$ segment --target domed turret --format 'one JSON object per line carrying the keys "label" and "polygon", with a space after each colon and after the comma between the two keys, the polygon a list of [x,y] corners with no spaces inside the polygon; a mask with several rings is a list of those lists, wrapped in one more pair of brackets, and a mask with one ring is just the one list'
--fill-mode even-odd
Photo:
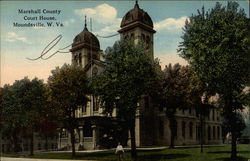
{"label": "domed turret", "polygon": [[152,28],[153,28],[153,23],[151,18],[148,14],[148,13],[144,11],[145,10],[139,8],[138,2],[136,0],[136,3],[133,9],[132,9],[128,12],[126,14],[123,18],[121,22],[120,28],[121,26],[121,28],[134,22],[139,22],[143,24],[147,25]]}
{"label": "domed turret", "polygon": [[136,2],[133,9],[132,9],[126,13],[121,22],[121,26],[120,24],[121,29],[118,32],[122,33],[123,32],[133,28],[139,26],[151,32],[156,32],[153,29],[153,22],[151,18],[148,14],[148,13],[144,11],[144,10],[140,8],[137,1]]}
{"label": "domed turret", "polygon": [[149,14],[139,7],[138,2],[137,0],[136,1],[136,2],[133,9],[132,9],[126,13],[121,22],[121,26],[120,24],[121,29],[118,31],[122,40],[127,39],[131,40],[132,41],[136,44],[140,43],[138,42],[142,42],[145,44],[146,50],[146,51],[148,54],[152,59],[154,58],[153,51],[153,35],[156,31],[153,28],[153,22],[151,18],[149,15],[147,15]]}
{"label": "domed turret", "polygon": [[96,36],[92,33],[88,31],[87,26],[85,21],[85,25],[83,31],[80,33],[74,38],[71,51],[75,51],[85,47],[87,48],[91,48],[93,50],[100,50],[100,45],[99,41]]}
{"label": "domed turret", "polygon": [[86,15],[85,17],[85,25],[83,31],[77,35],[74,39],[72,44],[72,48],[70,50],[72,53],[72,64],[77,65],[84,67],[93,60],[100,60],[100,54],[101,50],[100,49],[100,45],[99,41],[96,36],[92,33],[88,31],[86,21]]}

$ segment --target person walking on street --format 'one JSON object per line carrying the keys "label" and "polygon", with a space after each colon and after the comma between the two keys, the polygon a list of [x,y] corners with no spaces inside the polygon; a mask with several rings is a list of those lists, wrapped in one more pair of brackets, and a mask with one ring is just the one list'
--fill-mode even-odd
{"label": "person walking on street", "polygon": [[124,150],[121,144],[120,145],[120,141],[117,146],[116,151],[115,153],[118,154],[118,161],[122,161],[120,160],[124,158],[123,157]]}

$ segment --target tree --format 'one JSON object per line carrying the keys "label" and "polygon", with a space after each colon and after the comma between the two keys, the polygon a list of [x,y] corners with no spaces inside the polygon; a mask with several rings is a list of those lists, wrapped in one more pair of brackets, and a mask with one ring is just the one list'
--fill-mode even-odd
{"label": "tree", "polygon": [[176,135],[177,127],[176,119],[175,115],[178,108],[179,109],[187,108],[186,103],[186,92],[189,84],[188,67],[182,66],[177,63],[173,66],[170,64],[166,66],[163,72],[163,76],[162,86],[163,92],[161,98],[162,96],[162,106],[166,108],[166,116],[168,117],[169,121],[169,127],[171,131],[171,137],[170,148],[174,148],[174,139]]}
{"label": "tree", "polygon": [[[249,54],[250,52],[249,23],[245,13],[242,9],[238,10],[239,6],[237,2],[228,2],[227,7],[222,7],[221,3],[216,3],[215,7],[205,13],[204,6],[201,11],[198,10],[198,15],[192,15],[185,25],[184,29],[183,42],[181,42],[179,50],[180,56],[187,60],[194,69],[200,80],[206,84],[207,88],[212,90],[219,94],[220,98],[225,99],[224,110],[231,119],[229,123],[233,127],[235,127],[236,113],[237,109],[242,107],[234,103],[234,98],[238,96],[249,81],[249,77],[250,67]],[[234,159],[237,157],[236,134],[233,130],[232,133],[232,145],[231,158]]]}
{"label": "tree", "polygon": [[52,74],[49,78],[48,81],[49,97],[49,101],[55,109],[56,107],[57,115],[58,113],[60,119],[64,124],[64,125],[69,131],[71,135],[72,155],[73,156],[75,156],[75,137],[74,130],[78,127],[75,112],[80,106],[85,106],[88,100],[87,96],[88,92],[86,74],[81,67],[72,66],[64,64],[61,68],[58,67],[54,70],[52,70]]}
{"label": "tree", "polygon": [[0,87],[0,117],[1,115],[0,120],[0,132],[2,132],[3,121],[2,117],[3,119],[3,98],[6,92],[6,90],[7,86],[6,86],[3,88]]}
{"label": "tree", "polygon": [[138,109],[138,104],[143,94],[148,94],[150,89],[150,85],[157,77],[156,75],[154,61],[146,54],[144,46],[141,44],[135,45],[129,41],[123,41],[119,42],[116,42],[112,48],[107,48],[106,53],[105,68],[103,73],[93,80],[92,84],[95,94],[99,96],[105,111],[106,112],[111,114],[115,106],[117,108],[118,112],[117,118],[125,121],[130,133],[131,139],[131,155],[133,159],[136,159],[136,149],[135,130],[135,126],[136,112]]}
{"label": "tree", "polygon": [[200,151],[203,152],[204,136],[203,130],[205,125],[205,120],[204,122],[205,117],[209,114],[209,110],[212,109],[217,108],[213,105],[209,103],[211,102],[207,101],[216,93],[214,93],[208,89],[204,82],[200,81],[195,72],[190,66],[189,69],[189,84],[187,90],[187,106],[190,107],[194,107],[196,111],[196,112],[199,116],[200,126],[199,125],[200,137]]}
{"label": "tree", "polygon": [[3,117],[5,129],[5,132],[9,134],[14,145],[14,151],[17,152],[21,149],[18,144],[18,136],[22,133],[30,138],[30,155],[34,155],[33,148],[34,133],[36,130],[37,122],[39,121],[40,115],[43,109],[46,104],[45,87],[43,81],[36,78],[32,80],[30,80],[26,77],[21,80],[15,81],[13,85],[9,86],[6,86],[6,93],[3,98]]}

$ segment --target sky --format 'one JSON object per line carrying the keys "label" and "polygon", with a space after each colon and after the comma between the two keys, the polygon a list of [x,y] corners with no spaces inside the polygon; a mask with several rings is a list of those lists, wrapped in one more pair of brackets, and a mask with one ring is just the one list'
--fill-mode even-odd
{"label": "sky", "polygon": [[[64,63],[71,64],[71,53],[59,53],[47,60],[40,59],[32,61],[26,58],[37,58],[48,44],[60,35],[62,36],[60,40],[56,45],[45,57],[50,55],[54,52],[67,46],[72,44],[74,37],[82,31],[84,27],[84,16],[87,15],[87,26],[95,35],[108,36],[116,34],[120,27],[120,22],[125,14],[134,7],[135,1],[129,1],[31,1],[4,1],[0,1],[0,31],[1,35],[0,56],[0,86],[7,84],[13,84],[14,80],[19,80],[27,76],[31,79],[38,77],[46,82],[52,71],[57,66],[61,67]],[[183,33],[182,27],[184,26],[185,22],[192,14],[196,14],[198,9],[201,9],[203,5],[206,10],[210,9],[215,6],[216,1],[153,1],[149,0],[145,1],[142,0],[138,2],[140,7],[149,14],[154,24],[154,29],[156,32],[154,35],[154,54],[155,58],[159,58],[161,63],[162,68],[169,63],[179,63],[187,66],[187,62],[178,55],[177,51],[179,43],[182,41],[181,37]],[[120,39],[119,35],[109,38],[104,38],[98,37],[100,43],[101,49],[105,51],[108,46],[112,46],[114,42]],[[14,23],[22,24],[27,23],[40,23],[44,23],[44,27],[37,26],[35,27],[15,27]],[[249,0],[242,0],[238,2],[245,11],[249,17]],[[20,13],[19,10],[36,10],[41,9],[41,14]],[[39,16],[48,17],[52,17],[52,20],[39,20]],[[52,22],[54,26],[48,26],[46,22]],[[92,20],[92,24],[90,27],[90,17]],[[226,1],[220,2],[225,5]],[[69,51],[69,48],[62,51]]]}

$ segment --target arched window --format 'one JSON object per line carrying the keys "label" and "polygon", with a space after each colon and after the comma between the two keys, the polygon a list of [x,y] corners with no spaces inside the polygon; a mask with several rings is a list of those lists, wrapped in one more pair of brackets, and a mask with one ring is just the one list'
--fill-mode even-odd
{"label": "arched window", "polygon": [[134,41],[134,33],[131,33],[131,37],[130,35],[132,41],[133,39]]}
{"label": "arched window", "polygon": [[82,55],[83,54],[79,53],[79,66],[83,67],[82,66]]}
{"label": "arched window", "polygon": [[77,54],[74,54],[73,57],[73,64],[77,66],[78,64],[78,58]]}
{"label": "arched window", "polygon": [[143,34],[141,34],[141,38],[144,43],[145,41],[145,35]]}
{"label": "arched window", "polygon": [[148,35],[146,38],[146,49],[149,49],[150,45],[150,39]]}

